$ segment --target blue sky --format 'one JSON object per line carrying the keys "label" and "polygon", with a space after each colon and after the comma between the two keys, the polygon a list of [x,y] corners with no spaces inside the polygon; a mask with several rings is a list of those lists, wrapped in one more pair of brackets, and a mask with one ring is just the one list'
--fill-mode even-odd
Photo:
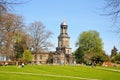
{"label": "blue sky", "polygon": [[45,25],[47,30],[49,30],[54,33],[53,34],[51,40],[55,45],[55,46],[53,49],[54,51],[57,44],[58,39],[57,38],[59,34],[60,30],[60,25],[63,20],[67,20],[66,21],[68,25],[68,33],[70,37],[70,45],[73,51],[76,49],[75,44],[76,40],[77,41],[79,34],[80,34],[84,31],[93,30],[95,30],[99,32],[104,44],[104,49],[108,55],[109,53],[110,55],[111,49],[112,49],[114,45],[118,48],[120,47],[119,42],[119,36],[116,34],[112,32],[114,26],[113,23],[109,17],[105,16],[101,16],[100,14],[102,14],[104,12],[102,8],[105,6],[105,1],[103,0],[31,0],[31,1],[25,4],[15,6],[15,10],[14,13],[18,14],[24,17],[24,20],[26,24],[28,24],[34,21],[40,21]]}

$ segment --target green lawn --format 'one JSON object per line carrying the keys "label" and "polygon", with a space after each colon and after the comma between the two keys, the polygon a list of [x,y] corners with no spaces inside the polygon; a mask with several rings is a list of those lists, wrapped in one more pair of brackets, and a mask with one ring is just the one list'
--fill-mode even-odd
{"label": "green lawn", "polygon": [[[100,68],[105,68],[103,67],[97,67],[91,68],[93,67],[79,66],[60,66],[44,65],[38,65],[40,66],[32,65],[28,65],[30,66],[26,66],[23,68],[18,68],[18,66],[0,66],[0,80],[120,80],[120,71],[106,70],[107,69],[109,69],[109,66],[108,68],[106,67],[105,66],[106,69],[102,69]],[[115,70],[120,70],[120,67],[117,69]],[[116,68],[111,68],[114,69]]]}

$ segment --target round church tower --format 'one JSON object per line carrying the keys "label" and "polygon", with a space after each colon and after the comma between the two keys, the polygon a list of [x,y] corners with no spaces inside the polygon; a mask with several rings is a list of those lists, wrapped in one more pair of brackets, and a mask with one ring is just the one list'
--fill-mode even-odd
{"label": "round church tower", "polygon": [[70,37],[69,37],[67,32],[68,26],[66,22],[64,21],[63,21],[60,26],[60,35],[58,37],[58,47],[56,49],[57,52],[61,52],[60,51],[64,53],[65,54],[70,54],[71,53],[71,49],[69,45],[69,43]]}
{"label": "round church tower", "polygon": [[74,62],[74,58],[71,52],[71,47],[70,49],[69,42],[70,38],[67,32],[68,28],[68,26],[66,22],[64,20],[60,25],[60,35],[58,37],[58,47],[56,47],[56,51],[54,55],[53,56],[53,64],[60,64],[58,63],[63,64],[70,64]]}

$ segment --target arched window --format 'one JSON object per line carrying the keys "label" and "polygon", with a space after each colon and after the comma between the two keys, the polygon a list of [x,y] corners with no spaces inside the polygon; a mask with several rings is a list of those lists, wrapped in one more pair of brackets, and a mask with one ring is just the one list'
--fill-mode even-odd
{"label": "arched window", "polygon": [[69,50],[67,50],[68,55],[69,54]]}
{"label": "arched window", "polygon": [[40,60],[42,60],[42,55],[40,55]]}

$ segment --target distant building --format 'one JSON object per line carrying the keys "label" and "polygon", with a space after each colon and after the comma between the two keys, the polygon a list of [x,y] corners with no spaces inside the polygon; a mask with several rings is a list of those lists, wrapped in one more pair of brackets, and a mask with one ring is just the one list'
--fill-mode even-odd
{"label": "distant building", "polygon": [[[49,52],[41,52],[43,53],[38,53],[36,57],[36,54],[33,54],[33,58],[32,63],[36,63],[38,60],[39,63],[36,64],[44,64],[49,63],[48,60],[51,55],[53,55],[53,53]],[[36,60],[37,58],[37,61]],[[51,63],[52,63],[52,62],[51,61]]]}
{"label": "distant building", "polygon": [[6,61],[6,55],[2,54],[0,54],[0,61]]}

